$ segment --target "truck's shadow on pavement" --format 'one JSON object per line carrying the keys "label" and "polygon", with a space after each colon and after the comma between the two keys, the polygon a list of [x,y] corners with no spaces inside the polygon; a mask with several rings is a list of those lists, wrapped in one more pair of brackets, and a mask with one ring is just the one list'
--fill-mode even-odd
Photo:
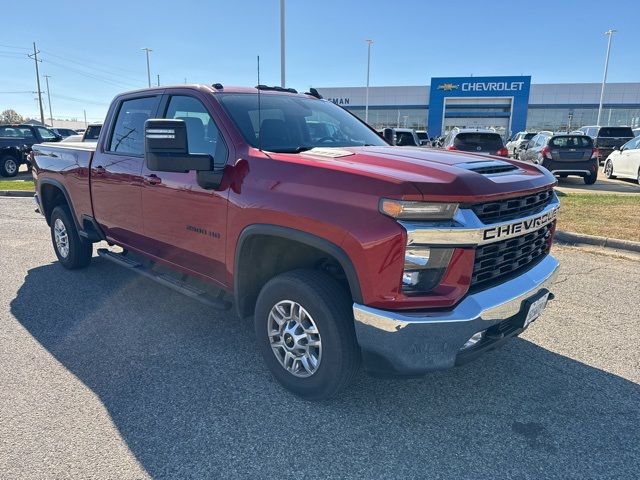
{"label": "truck's shadow on pavement", "polygon": [[554,353],[519,338],[465,367],[412,380],[383,380],[361,375],[355,385],[334,401],[318,404],[301,401],[281,389],[270,377],[256,351],[251,326],[231,313],[221,314],[94,257],[93,266],[80,272],[64,272],[58,263],[31,269],[11,306],[12,313],[47,350],[100,398],[132,452],[152,477],[188,478],[271,477],[310,477],[567,478],[635,478],[640,467],[639,451],[640,387],[634,383]]}

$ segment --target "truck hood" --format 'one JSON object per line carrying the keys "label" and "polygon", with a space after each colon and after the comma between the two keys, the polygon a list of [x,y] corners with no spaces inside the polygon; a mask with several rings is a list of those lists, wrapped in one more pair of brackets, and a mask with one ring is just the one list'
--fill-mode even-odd
{"label": "truck hood", "polygon": [[[402,147],[382,146],[374,147],[317,148],[295,155],[313,161],[316,165],[398,183],[410,183],[421,192],[425,200],[468,202],[476,202],[494,198],[505,198],[551,187],[556,183],[555,178],[547,170],[528,163],[498,157],[415,147]],[[292,156],[287,154],[270,154],[277,158]]]}

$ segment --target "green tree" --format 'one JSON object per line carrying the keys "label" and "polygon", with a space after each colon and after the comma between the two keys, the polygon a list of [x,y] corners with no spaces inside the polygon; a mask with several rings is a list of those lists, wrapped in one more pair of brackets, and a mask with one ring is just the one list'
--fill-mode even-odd
{"label": "green tree", "polygon": [[0,123],[20,123],[24,122],[24,118],[13,109],[7,109],[0,113]]}

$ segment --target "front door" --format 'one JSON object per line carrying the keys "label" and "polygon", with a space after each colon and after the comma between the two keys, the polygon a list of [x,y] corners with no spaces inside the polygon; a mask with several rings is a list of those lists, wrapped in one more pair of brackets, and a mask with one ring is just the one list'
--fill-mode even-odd
{"label": "front door", "polygon": [[[151,171],[144,165],[143,173],[142,203],[145,235],[152,255],[190,271],[213,279],[220,280],[226,278],[225,257],[226,223],[228,191],[218,191],[203,189],[197,184],[197,173],[193,171],[182,173]],[[163,101],[164,118],[183,120],[186,124],[189,153],[205,153],[212,156],[217,167],[223,167],[227,162],[229,151],[213,117],[205,106],[206,98],[197,97],[190,91],[182,95],[172,95]]]}
{"label": "front door", "polygon": [[146,250],[143,241],[142,202],[142,169],[144,161],[144,122],[155,115],[160,95],[133,98],[124,98],[114,113],[115,117],[110,135],[96,151],[91,166],[91,188],[95,218],[109,239],[123,245]]}

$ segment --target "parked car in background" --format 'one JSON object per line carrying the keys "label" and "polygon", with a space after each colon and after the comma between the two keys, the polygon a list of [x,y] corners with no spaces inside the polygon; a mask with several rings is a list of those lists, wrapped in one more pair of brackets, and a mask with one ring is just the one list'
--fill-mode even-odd
{"label": "parked car in background", "polygon": [[640,128],[635,128],[632,130],[635,137],[636,137],[640,136]]}
{"label": "parked car in background", "polygon": [[64,138],[66,138],[70,136],[77,135],[77,133],[75,130],[66,128],[51,128],[51,130],[59,135]]}
{"label": "parked car in background", "polygon": [[605,176],[608,178],[617,178],[615,177],[635,179],[640,186],[640,135],[628,142],[618,149],[617,147],[606,159],[604,169]]}
{"label": "parked car in background", "polygon": [[613,151],[615,147],[620,147],[630,140],[635,137],[633,130],[629,127],[599,126],[586,126],[578,129],[593,139],[595,147],[598,149],[599,155],[598,159],[599,163],[603,163],[608,156]]}
{"label": "parked car in background", "polygon": [[416,130],[415,132],[419,140],[421,145],[426,146],[424,145],[430,146],[431,144],[431,140],[428,135],[427,131],[420,130]]}
{"label": "parked car in background", "polygon": [[482,155],[493,155],[497,156],[508,157],[508,152],[503,142],[501,135],[491,130],[483,129],[468,129],[454,128],[448,134],[443,141],[442,148],[452,151],[456,151],[469,152]]}
{"label": "parked car in background", "polygon": [[598,151],[594,146],[593,139],[586,135],[562,134],[554,134],[550,132],[540,132],[531,139],[520,155],[520,159],[544,166],[552,173],[562,178],[569,176],[581,176],[586,184],[590,185],[596,183],[598,170]]}
{"label": "parked car in background", "polygon": [[82,141],[85,142],[90,141],[97,142],[100,132],[102,128],[102,123],[92,123],[94,124],[89,124],[83,134]]}
{"label": "parked car in background", "polygon": [[507,142],[505,146],[507,149],[509,156],[517,159],[519,154],[520,147],[527,143],[536,133],[523,131],[516,134]]}
{"label": "parked car in background", "polygon": [[0,126],[0,176],[11,177],[17,175],[20,165],[25,164],[30,165],[28,157],[34,144],[45,142],[56,142],[62,140],[61,136],[46,127],[23,124],[6,124]]}
{"label": "parked car in background", "polygon": [[416,133],[413,129],[401,128],[385,128],[377,132],[390,144],[396,146],[421,146],[422,144]]}

